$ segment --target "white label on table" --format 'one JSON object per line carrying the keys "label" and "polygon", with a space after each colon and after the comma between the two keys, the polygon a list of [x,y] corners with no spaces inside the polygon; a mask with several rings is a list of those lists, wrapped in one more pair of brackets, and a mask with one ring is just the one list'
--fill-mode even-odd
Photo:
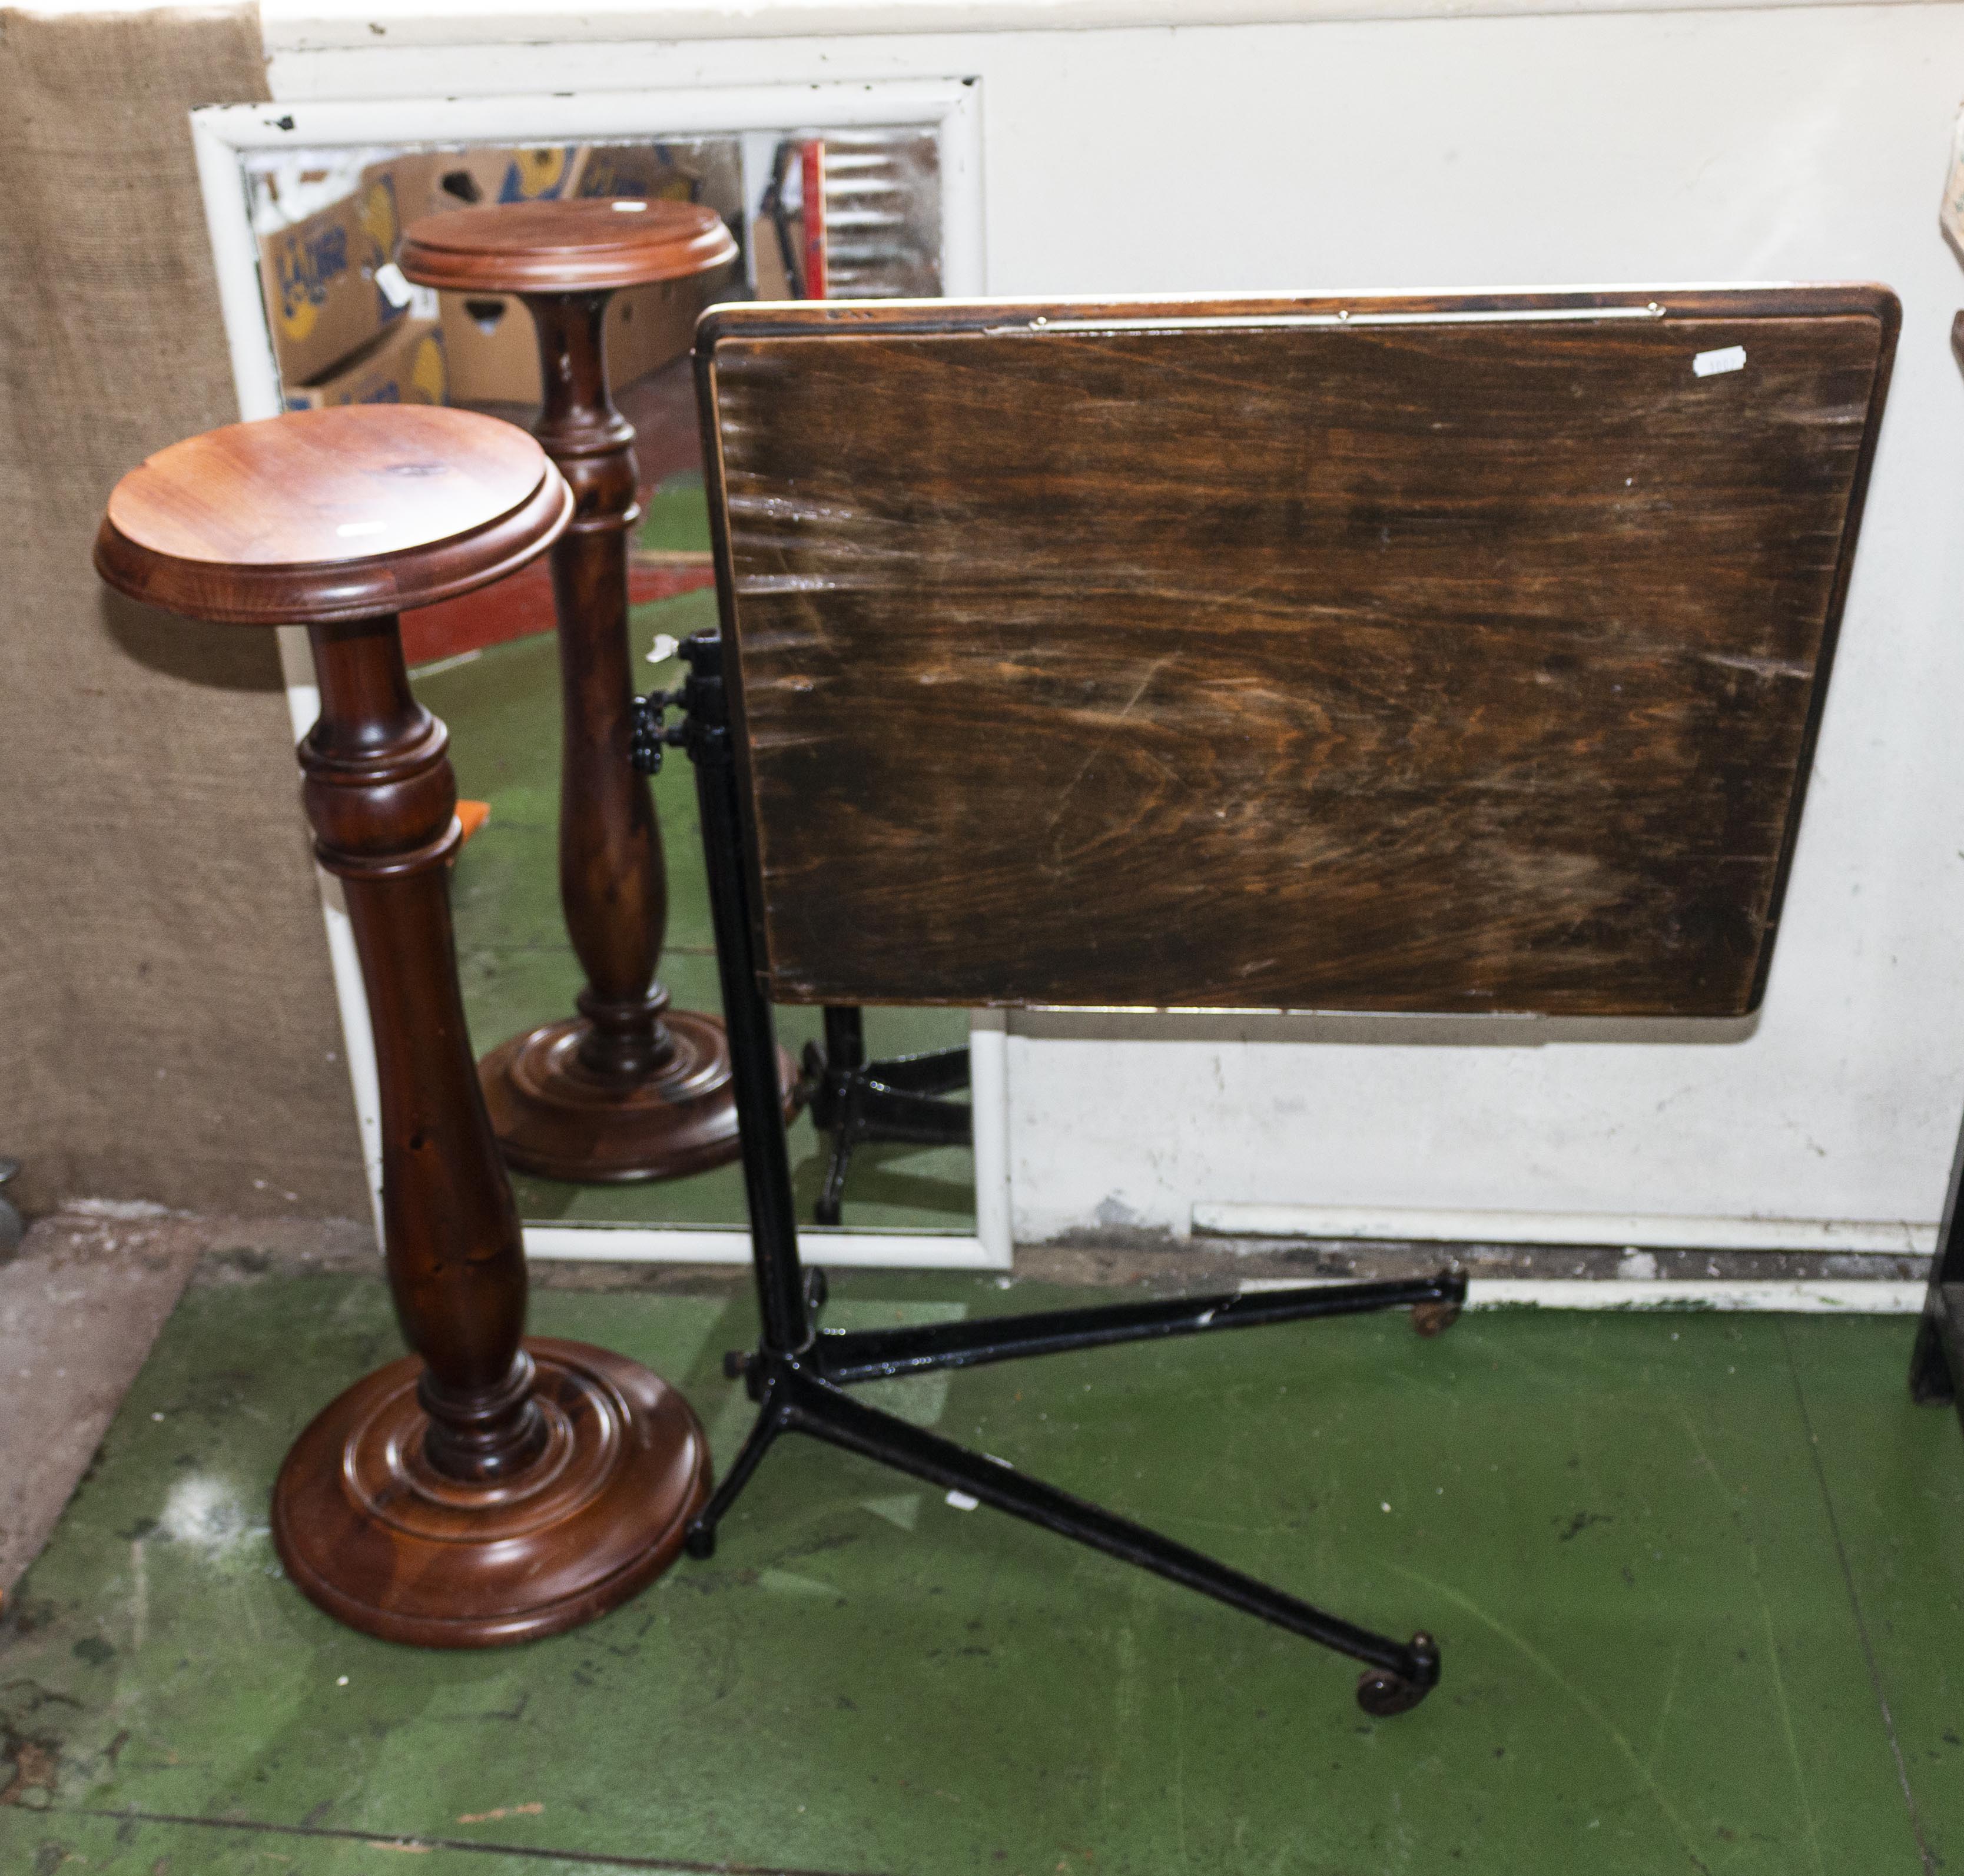
{"label": "white label on table", "polygon": [[1693,367],[1695,375],[1700,378],[1744,370],[1747,361],[1746,350],[1741,346],[1735,345],[1699,353],[1693,357]]}

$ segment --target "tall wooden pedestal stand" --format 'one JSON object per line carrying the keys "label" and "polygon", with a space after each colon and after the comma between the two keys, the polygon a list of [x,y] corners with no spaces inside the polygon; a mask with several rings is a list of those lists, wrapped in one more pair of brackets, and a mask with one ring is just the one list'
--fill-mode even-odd
{"label": "tall wooden pedestal stand", "polygon": [[512,1038],[483,1059],[480,1070],[493,1127],[512,1166],[573,1182],[611,1182],[674,1177],[733,1160],[740,1152],[727,1039],[720,1019],[669,1009],[668,993],[654,981],[667,916],[660,839],[646,781],[628,764],[633,685],[627,635],[627,537],[638,516],[632,428],[613,405],[606,374],[602,329],[615,290],[712,274],[735,257],[734,239],[713,210],[682,202],[603,198],[507,204],[429,216],[410,225],[399,259],[409,279],[444,290],[520,293],[531,313],[540,348],[544,404],[534,433],[575,492],[576,514],[552,556],[562,679],[563,736],[559,876],[566,928],[587,979],[576,1015]]}
{"label": "tall wooden pedestal stand", "polygon": [[446,870],[460,841],[444,730],[410,694],[394,614],[483,585],[524,564],[561,534],[573,507],[567,486],[534,441],[512,426],[467,412],[422,407],[351,406],[222,428],[161,451],[117,486],[97,542],[97,567],[108,582],[138,599],[205,621],[310,627],[322,714],[298,751],[319,861],[342,880],[374,1020],[382,1112],[384,1232],[390,1279],[401,1327],[416,1354],[361,1380],[313,1421],[289,1454],[274,1490],[273,1534],[290,1576],[321,1607],[359,1630],[401,1642],[464,1647],[524,1640],[570,1627],[625,1600],[666,1567],[708,1486],[707,1448],[696,1417],[679,1393],[634,1364],[582,1343],[522,1338],[527,1285],[518,1220],[471,1061],[456,974]]}

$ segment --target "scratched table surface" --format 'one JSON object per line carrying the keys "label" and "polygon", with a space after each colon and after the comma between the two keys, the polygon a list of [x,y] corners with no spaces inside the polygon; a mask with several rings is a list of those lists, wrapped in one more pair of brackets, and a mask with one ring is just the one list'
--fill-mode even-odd
{"label": "scratched table surface", "polygon": [[[1340,1660],[1172,1586],[816,1445],[774,1452],[727,1524],[714,1562],[683,1564],[632,1604],[579,1633],[509,1652],[419,1653],[339,1629],[281,1580],[265,1521],[279,1458],[312,1407],[397,1345],[380,1281],[315,1275],[209,1283],[187,1293],[47,1552],[17,1589],[0,1636],[0,1870],[107,1876],[575,1876],[625,1869],[1109,1876],[1443,1871],[1643,1876],[1923,1876],[1964,1863],[1964,1457],[1955,1416],[1908,1404],[1900,1318],[1475,1313],[1436,1343],[1377,1318],[1087,1354],[898,1384],[897,1408],[1365,1620],[1442,1637],[1445,1681],[1416,1713],[1375,1724],[1359,1714]],[[534,1298],[540,1332],[602,1339],[683,1384],[726,1465],[753,1411],[717,1358],[753,1334],[747,1306],[714,1297],[546,1291]],[[932,1320],[1089,1298],[987,1279],[865,1272],[834,1278],[836,1321]]]}
{"label": "scratched table surface", "polygon": [[711,317],[698,350],[720,447],[708,471],[724,564],[770,990],[779,1001],[1162,1005],[1729,1017],[1747,1012],[1763,989],[1894,342],[1897,307],[1885,289],[1848,287],[1513,297],[727,308]]}

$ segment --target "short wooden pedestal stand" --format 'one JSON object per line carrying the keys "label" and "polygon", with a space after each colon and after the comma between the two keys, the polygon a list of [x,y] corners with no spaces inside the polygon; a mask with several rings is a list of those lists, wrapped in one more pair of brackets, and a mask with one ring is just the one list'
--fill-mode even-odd
{"label": "short wooden pedestal stand", "polygon": [[394,614],[486,585],[524,564],[561,533],[573,505],[567,487],[532,438],[494,419],[438,408],[355,406],[300,413],[220,430],[161,451],[117,486],[98,540],[96,563],[104,579],[136,598],[197,618],[252,625],[306,624],[320,685],[321,716],[298,751],[319,861],[342,880],[373,1015],[382,1111],[384,1236],[398,1320],[415,1354],[361,1381],[313,1422],[288,1455],[274,1491],[273,1533],[289,1575],[322,1608],[356,1628],[396,1641],[457,1647],[520,1640],[570,1627],[625,1600],[669,1563],[708,1486],[708,1452],[698,1421],[680,1393],[634,1364],[582,1343],[522,1338],[527,1284],[518,1219],[473,1070],[457,980],[446,871],[459,842],[445,730],[410,694]]}
{"label": "short wooden pedestal stand", "polygon": [[544,404],[534,433],[574,490],[577,510],[552,558],[562,678],[563,739],[559,876],[566,928],[587,979],[575,1015],[512,1038],[483,1059],[480,1072],[495,1131],[511,1166],[533,1174],[576,1182],[611,1182],[674,1177],[729,1162],[740,1152],[727,1035],[717,1018],[669,1009],[668,993],[654,980],[666,922],[666,890],[659,836],[647,784],[627,762],[633,687],[627,635],[627,539],[638,515],[632,428],[612,403],[604,358],[603,322],[615,289],[707,275],[735,257],[735,241],[713,210],[685,203],[606,198],[507,204],[427,217],[408,229],[400,261],[409,279],[444,290],[519,293],[531,313],[540,347]]}

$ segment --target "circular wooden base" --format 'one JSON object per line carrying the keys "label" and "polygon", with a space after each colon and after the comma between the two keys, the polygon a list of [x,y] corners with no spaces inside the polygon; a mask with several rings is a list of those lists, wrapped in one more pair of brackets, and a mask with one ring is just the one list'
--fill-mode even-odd
{"label": "circular wooden base", "polygon": [[[574,1183],[618,1183],[676,1178],[735,1161],[740,1151],[727,1034],[720,1020],[693,1012],[669,1012],[662,1018],[675,1052],[656,1073],[635,1081],[602,1076],[585,1067],[579,1056],[589,1028],[585,1017],[571,1018],[513,1037],[483,1057],[478,1069],[493,1129],[509,1166],[525,1172]],[[789,1114],[795,1111],[796,1067],[781,1050],[781,1076]]]}
{"label": "circular wooden base", "polygon": [[273,1490],[272,1535],[289,1577],[319,1607],[354,1628],[387,1640],[435,1648],[487,1647],[535,1639],[573,1627],[625,1602],[659,1574],[679,1552],[687,1522],[707,1497],[711,1478],[707,1443],[696,1415],[679,1391],[634,1363],[586,1344],[538,1337],[525,1343],[537,1367],[534,1397],[548,1422],[547,1445],[538,1461],[520,1474],[493,1484],[462,1484],[434,1473],[422,1455],[425,1417],[416,1397],[422,1361],[409,1356],[364,1377],[316,1416],[288,1454]]}

